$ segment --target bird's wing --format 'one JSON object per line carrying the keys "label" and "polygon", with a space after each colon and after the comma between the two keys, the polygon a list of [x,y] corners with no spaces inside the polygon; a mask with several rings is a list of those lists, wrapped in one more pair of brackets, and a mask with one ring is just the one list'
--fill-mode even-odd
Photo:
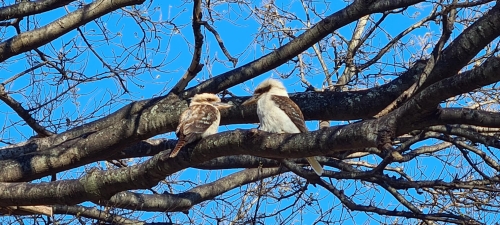
{"label": "bird's wing", "polygon": [[218,115],[216,108],[210,105],[195,105],[190,107],[182,113],[179,120],[180,122],[176,130],[176,134],[178,138],[178,142],[175,147],[170,154],[170,158],[175,157],[183,146],[190,143],[195,141],[201,138],[202,133],[206,131],[217,119]]}
{"label": "bird's wing", "polygon": [[181,132],[185,137],[186,143],[190,143],[201,137],[201,134],[205,132],[218,118],[217,110],[214,106],[208,105],[193,105],[181,115],[181,124],[179,125],[177,133]]}
{"label": "bird's wing", "polygon": [[285,96],[272,95],[271,100],[275,102],[278,107],[285,112],[285,113],[291,120],[300,131],[302,133],[308,132],[308,130],[305,124],[304,116],[303,115],[298,105],[289,98]]}

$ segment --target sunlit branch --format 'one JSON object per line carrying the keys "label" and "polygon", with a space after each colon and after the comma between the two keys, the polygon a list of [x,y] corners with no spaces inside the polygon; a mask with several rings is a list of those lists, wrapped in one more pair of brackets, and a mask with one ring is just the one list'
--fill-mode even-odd
{"label": "sunlit branch", "polygon": [[173,212],[189,210],[192,207],[204,201],[209,200],[234,188],[273,176],[284,172],[284,170],[277,168],[257,168],[253,169],[246,169],[222,178],[210,183],[204,184],[177,194],[166,193],[162,194],[141,194],[129,192],[122,192],[115,195],[108,201],[102,202],[97,204],[115,205],[124,208],[145,211]]}
{"label": "sunlit branch", "polygon": [[271,70],[286,62],[294,57],[336,30],[368,14],[385,11],[422,2],[422,0],[404,0],[398,1],[381,0],[373,2],[357,1],[343,9],[325,18],[296,38],[274,51],[254,61],[235,69],[219,75],[187,90],[183,94],[188,97],[192,96],[197,93],[204,92],[209,92],[216,93],[231,87]]}
{"label": "sunlit branch", "polygon": [[16,4],[11,5],[0,8],[0,21],[21,17],[32,15],[44,12],[55,9],[62,6],[66,5],[75,0],[44,0],[42,1],[20,1]]}
{"label": "sunlit branch", "polygon": [[[345,62],[346,67],[342,75],[338,79],[337,85],[343,86],[349,83],[354,75],[356,74],[357,70],[356,66],[354,64],[354,58],[358,49],[363,43],[361,41],[361,37],[366,27],[369,18],[369,14],[365,16],[360,18],[357,23],[353,34],[351,39],[348,44],[348,47]],[[343,90],[347,90],[346,88],[342,88]]]}
{"label": "sunlit branch", "polygon": [[141,4],[145,0],[116,0],[114,1],[100,0],[95,1],[95,2],[88,4],[77,10],[45,26],[29,31],[27,31],[0,43],[0,63],[13,56],[33,49],[41,46],[51,41],[56,38],[61,36],[76,28],[110,12],[126,6],[137,4]]}

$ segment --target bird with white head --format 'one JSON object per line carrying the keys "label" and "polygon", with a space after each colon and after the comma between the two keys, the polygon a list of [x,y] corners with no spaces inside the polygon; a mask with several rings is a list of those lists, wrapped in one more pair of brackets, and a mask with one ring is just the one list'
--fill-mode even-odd
{"label": "bird with white head", "polygon": [[[257,86],[252,97],[243,103],[242,105],[251,104],[257,102],[257,112],[260,122],[259,129],[265,131],[273,133],[304,133],[308,132],[302,112],[295,102],[292,101],[289,97],[286,89],[282,83],[275,79],[267,79]],[[319,177],[323,172],[323,168],[314,157],[307,157],[306,159]]]}

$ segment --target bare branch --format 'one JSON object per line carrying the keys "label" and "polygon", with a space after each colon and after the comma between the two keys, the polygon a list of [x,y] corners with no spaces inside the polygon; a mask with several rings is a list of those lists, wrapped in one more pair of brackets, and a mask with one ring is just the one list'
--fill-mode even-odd
{"label": "bare branch", "polygon": [[22,33],[14,37],[0,43],[0,63],[13,56],[33,49],[41,46],[51,41],[56,38],[61,36],[76,28],[110,12],[126,6],[143,3],[145,0],[118,0],[114,1],[98,0],[85,6],[47,25],[40,28]]}
{"label": "bare branch", "polygon": [[200,64],[201,54],[203,43],[204,38],[202,32],[201,34],[202,17],[201,0],[194,0],[193,11],[192,26],[195,39],[195,44],[193,56],[189,67],[185,74],[181,78],[179,82],[171,89],[170,93],[177,95],[183,91],[191,80],[201,71],[204,65]]}
{"label": "bare branch", "polygon": [[4,85],[0,83],[0,100],[1,100],[15,111],[38,135],[40,137],[46,137],[54,135],[55,134],[47,130],[42,126],[32,117],[31,116],[27,110],[23,108],[21,104],[11,97],[8,94],[5,90],[5,86]]}
{"label": "bare branch", "polygon": [[233,63],[233,67],[236,67],[236,65],[238,61],[238,59],[231,56],[229,52],[224,45],[223,41],[218,32],[209,24],[205,21],[201,21],[201,24],[207,28],[215,37],[220,47],[224,54],[228,59],[230,61]]}
{"label": "bare branch", "polygon": [[108,201],[104,202],[109,205],[114,205],[130,209],[139,209],[145,211],[156,211],[165,212],[183,211],[188,210],[192,207],[202,202],[213,199],[213,198],[234,188],[286,172],[282,169],[278,168],[257,168],[255,169],[246,169],[217,180],[213,182],[198,186],[178,194],[172,194],[168,193],[152,195],[150,194],[138,194],[130,192],[122,192],[115,195]]}
{"label": "bare branch", "polygon": [[219,75],[196,86],[187,90],[183,95],[190,97],[197,93],[208,92],[216,93],[243,82],[273,69],[286,62],[313,45],[337,29],[368,14],[389,10],[422,2],[422,0],[404,0],[398,1],[381,0],[374,2],[356,1],[352,4],[341,10],[325,18],[299,36],[280,48],[254,61],[228,72]]}
{"label": "bare branch", "polygon": [[145,225],[145,223],[136,220],[132,220],[122,216],[117,215],[94,208],[86,207],[77,205],[73,206],[59,205],[54,205],[53,210],[54,214],[71,215],[80,216],[114,224],[141,225]]}
{"label": "bare branch", "polygon": [[20,1],[19,3],[12,5],[0,8],[0,21],[27,16],[44,12],[55,9],[62,6],[66,5],[75,0],[44,0],[42,1]]}

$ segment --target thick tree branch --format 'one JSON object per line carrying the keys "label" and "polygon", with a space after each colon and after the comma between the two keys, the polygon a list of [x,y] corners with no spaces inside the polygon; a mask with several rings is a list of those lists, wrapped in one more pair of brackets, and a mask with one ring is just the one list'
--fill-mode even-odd
{"label": "thick tree branch", "polygon": [[43,0],[41,1],[22,1],[16,4],[0,8],[0,21],[32,15],[44,12],[55,9],[62,6],[66,5],[75,0]]}
{"label": "thick tree branch", "polygon": [[[290,94],[290,98],[300,107],[306,120],[346,120],[369,119],[389,104],[415,82],[425,66],[425,61],[418,61],[411,69],[399,75],[399,77],[388,83],[380,86],[365,90],[340,92],[306,92]],[[226,100],[237,106],[222,112],[223,119],[220,124],[254,123],[258,121],[255,104],[244,107],[238,106],[250,97],[240,97],[236,98],[230,98]]]}
{"label": "thick tree branch", "polygon": [[286,171],[281,168],[256,168],[254,169],[245,169],[225,177],[213,182],[198,186],[184,192],[177,194],[163,193],[165,194],[140,194],[129,192],[121,192],[113,196],[109,201],[102,202],[98,204],[114,205],[122,208],[145,211],[171,212],[188,210],[192,207],[204,201],[210,200],[228,191],[246,184],[277,175]]}
{"label": "thick tree branch", "polygon": [[[97,201],[104,200],[121,191],[136,189],[150,188],[169,175],[191,166],[225,155],[240,155],[247,154],[271,158],[302,158],[315,155],[332,154],[341,150],[376,146],[377,125],[373,120],[342,127],[335,127],[313,132],[301,134],[271,134],[261,131],[251,131],[237,130],[213,135],[201,140],[188,155],[184,150],[175,158],[167,158],[168,151],[162,152],[143,163],[130,167],[105,171],[94,171],[77,180],[67,180],[36,184],[28,183],[4,183],[0,185],[2,190],[9,190],[0,193],[0,206],[44,204],[56,204],[71,205],[90,200]],[[2,174],[4,179],[10,179],[9,175]]]}
{"label": "thick tree branch", "polygon": [[496,71],[500,71],[500,58],[496,57],[491,57],[480,66],[452,77],[447,78],[433,84],[420,92],[412,98],[401,107],[389,114],[390,116],[385,118],[393,122],[386,122],[391,123],[397,121],[397,126],[396,136],[414,130],[412,127],[422,127],[424,124],[417,124],[423,122],[432,125],[433,120],[420,121],[423,119],[429,117],[433,118],[432,113],[437,113],[437,108],[439,103],[451,97],[474,90],[474,89],[500,81],[500,74]]}
{"label": "thick tree branch", "polygon": [[0,44],[0,63],[13,56],[33,49],[41,46],[73,30],[82,25],[87,23],[108,13],[123,7],[138,4],[142,4],[145,0],[115,0],[111,1],[105,0],[96,0],[96,1],[85,6],[45,26],[31,31],[27,31],[5,41]]}
{"label": "thick tree branch", "polygon": [[0,173],[0,181],[15,181],[35,179],[92,162],[106,159],[121,150],[140,140],[148,138],[155,134],[165,133],[174,129],[177,123],[179,112],[185,106],[186,101],[180,101],[174,96],[133,103],[109,116],[110,120],[99,120],[85,125],[79,128],[46,138],[36,138],[22,144],[2,149],[19,157],[1,161],[2,165],[9,169],[9,173]]}
{"label": "thick tree branch", "polygon": [[377,1],[356,1],[352,4],[320,21],[314,26],[285,45],[270,53],[254,61],[235,69],[219,75],[196,86],[187,90],[182,94],[186,97],[190,97],[197,93],[208,92],[216,93],[226,89],[260,75],[283,64],[307,49],[334,31],[368,14],[381,12],[402,7],[406,7],[423,1],[421,0],[401,0],[397,1],[387,0],[379,0]]}
{"label": "thick tree branch", "polygon": [[444,108],[439,110],[434,119],[438,120],[440,124],[464,124],[475,125],[485,127],[496,127],[496,128],[500,127],[500,112],[494,112],[474,109],[462,108]]}

